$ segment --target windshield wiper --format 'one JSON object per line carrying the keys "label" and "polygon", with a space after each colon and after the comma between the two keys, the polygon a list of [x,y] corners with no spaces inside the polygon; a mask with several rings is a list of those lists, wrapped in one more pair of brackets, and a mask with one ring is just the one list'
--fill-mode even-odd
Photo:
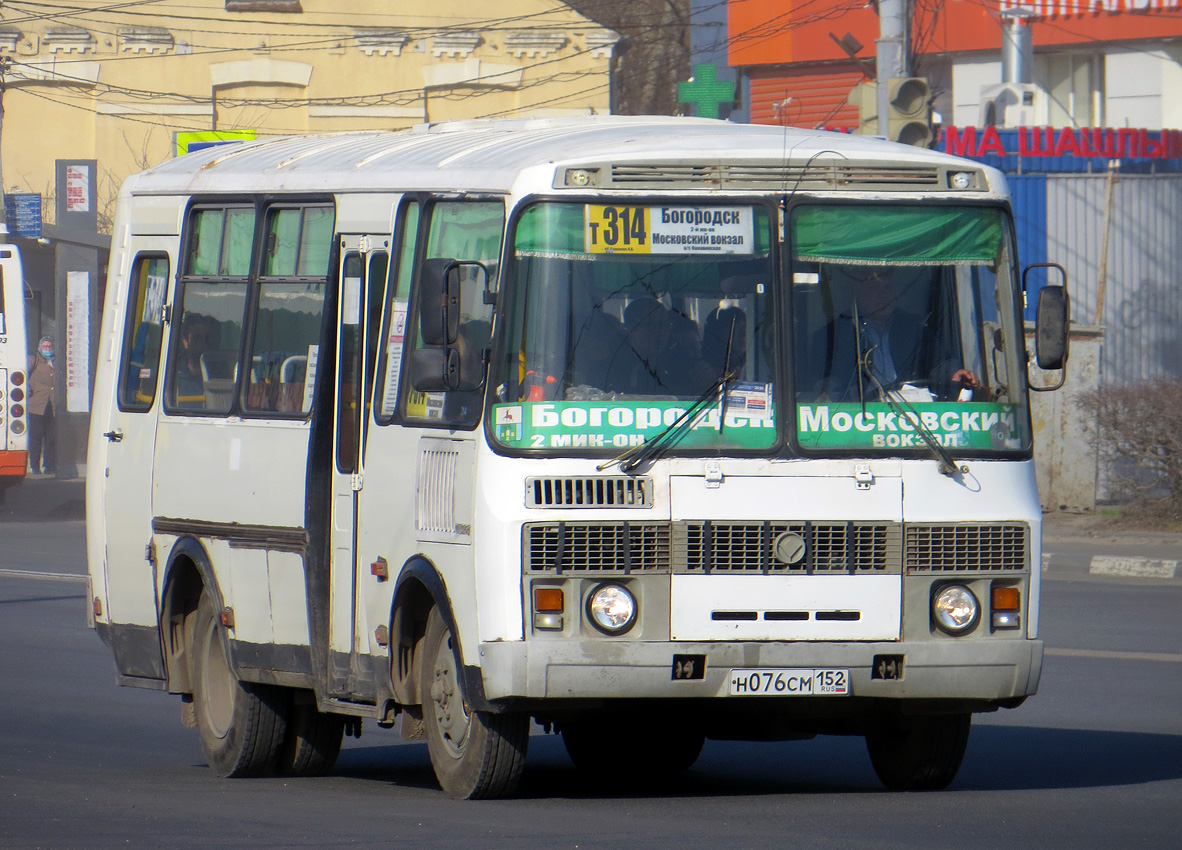
{"label": "windshield wiper", "polygon": [[855,338],[856,368],[856,375],[858,386],[858,398],[864,415],[866,402],[863,377],[864,373],[869,374],[869,352],[863,350],[863,342],[860,316],[856,299],[853,305],[853,325]]}
{"label": "windshield wiper", "polygon": [[872,372],[868,372],[872,381],[877,385],[880,397],[899,415],[908,419],[924,442],[936,455],[939,462],[938,470],[951,478],[968,472],[968,465],[960,465],[949,451],[923,423],[921,415],[901,393],[886,389]]}
{"label": "windshield wiper", "polygon": [[[618,456],[597,465],[596,470],[602,471],[617,463],[623,473],[629,474],[646,462],[657,459],[667,448],[677,442],[692,425],[698,414],[719,398],[719,392],[723,393],[725,407],[725,390],[733,376],[732,372],[728,372],[710,387],[688,408],[684,411],[668,426],[649,440],[630,448]],[[720,433],[723,426],[720,420]]]}
{"label": "windshield wiper", "polygon": [[719,434],[723,432],[725,425],[726,401],[729,384],[736,376],[730,364],[737,316],[732,318],[727,342],[723,376],[705,391],[694,403],[663,430],[649,440],[630,448],[620,455],[596,466],[600,472],[614,464],[619,464],[621,471],[629,475],[642,464],[658,458],[667,448],[675,443],[703,409],[721,396],[719,419]]}

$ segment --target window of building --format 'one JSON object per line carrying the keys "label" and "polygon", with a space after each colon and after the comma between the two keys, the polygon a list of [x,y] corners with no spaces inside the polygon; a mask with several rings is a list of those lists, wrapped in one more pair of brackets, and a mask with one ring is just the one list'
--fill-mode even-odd
{"label": "window of building", "polygon": [[1079,54],[1068,53],[1040,56],[1036,61],[1036,70],[1041,78],[1040,83],[1047,92],[1049,101],[1049,124],[1055,127],[1097,127],[1103,125],[1104,57],[1099,54]]}

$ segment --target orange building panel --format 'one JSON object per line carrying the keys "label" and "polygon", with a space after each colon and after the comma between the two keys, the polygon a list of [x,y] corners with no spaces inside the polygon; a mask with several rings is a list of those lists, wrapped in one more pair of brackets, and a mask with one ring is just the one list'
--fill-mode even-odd
{"label": "orange building panel", "polygon": [[858,125],[858,110],[846,102],[851,89],[866,78],[860,71],[847,64],[819,71],[814,67],[807,72],[781,68],[770,70],[753,69],[750,75],[751,103],[751,123],[810,128],[852,128]]}
{"label": "orange building panel", "polygon": [[[1182,0],[1022,0],[946,0],[918,5],[912,27],[914,51],[923,54],[1001,50],[1001,10],[1018,5],[1033,8],[1038,14],[1032,25],[1034,49],[1141,40],[1154,40],[1182,36]],[[863,46],[857,57],[873,59],[880,23],[872,5],[864,0],[731,0],[728,7],[731,64],[737,66],[783,65],[792,63],[843,60],[846,55],[834,40],[850,32]]]}

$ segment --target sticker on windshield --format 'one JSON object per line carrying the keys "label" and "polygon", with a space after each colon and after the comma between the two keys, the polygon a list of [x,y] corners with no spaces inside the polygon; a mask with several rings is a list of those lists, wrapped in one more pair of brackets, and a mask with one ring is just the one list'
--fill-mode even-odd
{"label": "sticker on windshield", "polygon": [[735,207],[585,205],[584,251],[591,254],[753,254],[755,209],[749,206]]}
{"label": "sticker on windshield", "polygon": [[926,444],[920,431],[926,430],[941,446],[956,449],[1020,449],[1022,445],[1015,406],[992,403],[913,403],[902,409],[880,402],[862,404],[854,403],[798,404],[798,439],[801,447],[812,448],[923,449]]}
{"label": "sticker on windshield", "polygon": [[[671,401],[617,401],[533,402],[498,404],[494,406],[494,432],[498,441],[508,447],[524,449],[626,449],[640,445],[677,423],[693,403]],[[729,393],[724,414],[717,403],[702,410],[689,419],[672,448],[691,448],[724,444],[749,449],[765,448],[775,443],[776,435],[770,390],[752,391],[742,401],[733,393]]]}

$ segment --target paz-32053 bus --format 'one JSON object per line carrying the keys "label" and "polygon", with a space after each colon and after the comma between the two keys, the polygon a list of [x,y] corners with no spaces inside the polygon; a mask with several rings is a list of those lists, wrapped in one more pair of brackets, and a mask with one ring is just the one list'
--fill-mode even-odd
{"label": "paz-32053 bus", "polygon": [[[876,772],[889,788],[943,788],[959,769],[973,713],[1015,707],[1036,690],[1043,656],[1038,633],[1040,510],[1034,482],[1021,279],[1005,178],[980,164],[873,140],[702,120],[609,118],[460,123],[405,131],[263,141],[204,150],[132,176],[119,195],[89,448],[88,549],[93,624],[114,655],[119,683],[177,693],[213,769],[222,776],[323,773],[365,718],[425,739],[439,783],[452,796],[511,794],[522,772],[532,720],[561,735],[576,766],[611,779],[689,768],[707,739],[785,740],[827,733],[864,735]],[[1040,291],[1039,365],[1058,369],[1064,362],[1065,290],[1049,284]]]}

